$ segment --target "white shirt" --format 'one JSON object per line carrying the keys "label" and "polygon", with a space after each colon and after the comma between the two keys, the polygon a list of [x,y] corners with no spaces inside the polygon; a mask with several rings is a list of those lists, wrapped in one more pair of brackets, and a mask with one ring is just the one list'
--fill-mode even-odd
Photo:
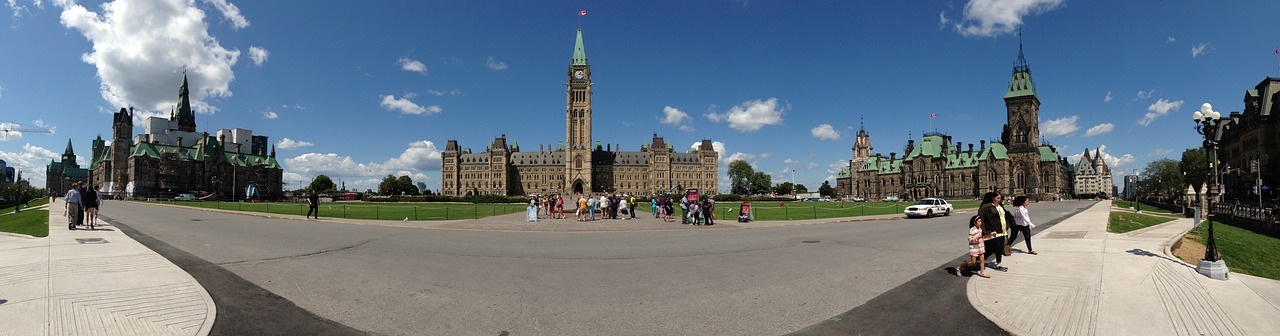
{"label": "white shirt", "polygon": [[1025,206],[1019,206],[1015,208],[1014,216],[1016,225],[1025,226],[1032,228],[1036,226],[1030,221],[1028,211]]}

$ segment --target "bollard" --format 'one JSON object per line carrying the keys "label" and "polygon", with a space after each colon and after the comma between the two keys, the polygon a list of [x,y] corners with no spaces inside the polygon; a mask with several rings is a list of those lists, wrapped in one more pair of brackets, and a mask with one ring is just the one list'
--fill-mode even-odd
{"label": "bollard", "polygon": [[415,221],[418,220],[418,208],[416,204],[413,208],[414,210],[414,219]]}
{"label": "bollard", "polygon": [[814,220],[815,219],[817,219],[816,206],[813,209]]}

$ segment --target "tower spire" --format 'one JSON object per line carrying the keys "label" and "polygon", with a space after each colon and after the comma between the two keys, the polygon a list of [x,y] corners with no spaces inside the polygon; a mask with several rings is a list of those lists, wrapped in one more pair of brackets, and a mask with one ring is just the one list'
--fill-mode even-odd
{"label": "tower spire", "polygon": [[585,55],[585,52],[582,35],[582,29],[578,27],[576,37],[575,46],[572,58],[572,62],[571,65],[587,65],[587,59]]}

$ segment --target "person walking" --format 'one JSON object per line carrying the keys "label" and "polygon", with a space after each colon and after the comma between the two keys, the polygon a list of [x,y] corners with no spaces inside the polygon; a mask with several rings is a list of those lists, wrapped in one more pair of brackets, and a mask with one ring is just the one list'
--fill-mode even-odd
{"label": "person walking", "polygon": [[992,191],[985,194],[983,198],[983,202],[977,214],[982,217],[985,246],[984,257],[987,261],[991,261],[991,255],[995,256],[994,262],[991,262],[990,268],[1002,271],[1008,271],[1007,267],[999,265],[1002,259],[1008,228],[1008,224],[1006,220],[1006,212],[1002,205],[1003,201],[1003,196],[998,192]]}
{"label": "person walking", "polygon": [[634,196],[630,196],[628,200],[629,211],[630,219],[635,219],[635,212],[637,205],[638,205]]}
{"label": "person walking", "polygon": [[72,188],[68,190],[65,196],[65,213],[67,214],[69,223],[69,230],[75,230],[77,225],[81,223],[83,219],[83,212],[81,195],[79,190],[80,186],[79,182],[72,184]]}
{"label": "person walking", "polygon": [[651,213],[654,218],[659,218],[658,210],[659,206],[658,198],[657,197],[653,197],[652,199],[651,197]]}
{"label": "person walking", "polygon": [[1035,227],[1029,217],[1029,213],[1026,206],[1027,200],[1027,196],[1016,196],[1012,202],[1014,209],[1013,208],[1014,225],[1010,227],[1011,231],[1006,244],[1013,246],[1018,236],[1019,232],[1023,233],[1025,237],[1024,239],[1027,247],[1027,254],[1035,255],[1039,254],[1033,250],[1031,241],[1032,239],[1031,229]]}
{"label": "person walking", "polygon": [[311,218],[311,217],[314,212],[314,218],[318,220],[318,209],[319,197],[317,193],[313,190],[311,190],[307,198],[309,208],[307,214],[307,218]]}
{"label": "person walking", "polygon": [[99,206],[99,197],[95,186],[89,186],[81,197],[83,207],[91,230],[95,229],[97,214]]}
{"label": "person walking", "polygon": [[703,203],[702,210],[703,214],[702,214],[706,222],[706,225],[714,225],[714,201],[711,197],[707,197]]}
{"label": "person walking", "polygon": [[587,210],[589,213],[589,220],[594,222],[595,218],[596,209],[598,204],[595,198],[588,195],[587,200]]}
{"label": "person walking", "polygon": [[955,274],[958,278],[962,276],[961,272],[965,268],[976,265],[978,266],[978,276],[985,278],[990,278],[985,273],[985,245],[983,241],[985,237],[983,234],[983,223],[981,215],[975,215],[971,217],[968,234],[968,240],[970,260],[962,262],[956,269]]}

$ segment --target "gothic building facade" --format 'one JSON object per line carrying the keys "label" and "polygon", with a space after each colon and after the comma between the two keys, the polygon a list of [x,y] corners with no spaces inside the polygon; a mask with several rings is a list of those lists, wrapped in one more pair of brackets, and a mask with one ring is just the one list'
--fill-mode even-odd
{"label": "gothic building facade", "polygon": [[853,149],[853,158],[836,178],[838,191],[847,195],[874,198],[893,196],[908,199],[931,197],[956,198],[976,198],[985,192],[995,190],[1007,195],[1030,195],[1036,198],[1046,199],[1053,196],[1068,197],[1072,194],[1072,168],[1065,158],[1060,156],[1054,146],[1039,143],[1038,114],[1040,105],[1030,71],[1020,45],[1011,81],[1005,94],[1006,120],[1001,136],[1001,141],[988,144],[985,140],[980,140],[976,151],[973,143],[953,142],[951,136],[936,132],[924,133],[918,144],[914,139],[908,141],[900,158],[895,151],[887,156],[873,152],[869,134],[864,130],[859,130]]}
{"label": "gothic building facade", "polygon": [[638,151],[622,151],[620,145],[602,145],[592,137],[592,70],[585,55],[581,29],[578,29],[573,53],[567,73],[566,108],[566,131],[564,140],[555,145],[539,146],[537,151],[522,151],[517,142],[508,143],[505,135],[497,138],[486,147],[484,152],[475,153],[461,147],[456,140],[449,139],[442,155],[441,194],[455,196],[478,195],[504,195],[513,196],[555,193],[565,195],[588,192],[623,193],[637,195],[653,195],[681,189],[697,188],[706,191],[716,191],[718,184],[718,155],[710,140],[703,140],[687,150],[672,145],[656,135]]}
{"label": "gothic building facade", "polygon": [[102,193],[122,197],[171,197],[178,194],[212,194],[218,200],[243,200],[249,198],[277,199],[283,197],[282,169],[275,157],[274,147],[268,152],[266,136],[253,136],[251,131],[242,129],[219,130],[215,137],[206,132],[197,132],[194,113],[191,108],[187,79],[185,73],[179,92],[179,102],[170,118],[151,117],[146,120],[145,133],[133,136],[134,110],[122,108],[113,115],[112,136],[109,143],[100,136],[93,140],[91,161],[87,178],[90,184],[98,187]]}
{"label": "gothic building facade", "polygon": [[1083,154],[1080,161],[1075,167],[1074,174],[1075,174],[1074,185],[1076,195],[1080,197],[1092,197],[1113,195],[1114,183],[1112,177],[1112,172],[1102,156],[1100,149],[1096,150],[1091,156],[1087,148]]}
{"label": "gothic building facade", "polygon": [[46,168],[46,184],[45,189],[50,195],[59,196],[65,195],[75,182],[85,183],[88,179],[88,169],[82,168],[77,162],[76,156],[74,152],[71,140],[69,138],[67,146],[61,157],[61,161],[52,161]]}

